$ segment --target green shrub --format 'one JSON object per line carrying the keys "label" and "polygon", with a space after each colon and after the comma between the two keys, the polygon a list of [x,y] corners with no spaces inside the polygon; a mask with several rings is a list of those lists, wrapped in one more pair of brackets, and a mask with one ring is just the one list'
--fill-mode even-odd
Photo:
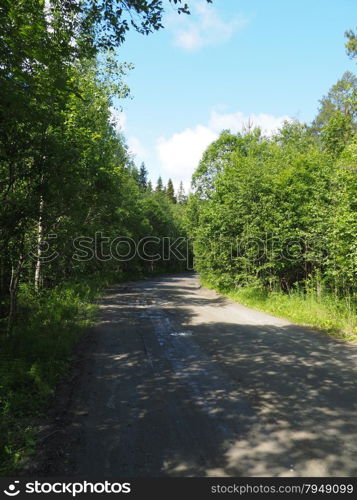
{"label": "green shrub", "polygon": [[102,286],[107,284],[107,280],[93,280],[89,282],[69,282],[45,292],[36,294],[28,285],[22,285],[19,296],[19,315],[18,320],[10,337],[2,336],[0,341],[1,355],[0,378],[0,418],[1,422],[0,443],[0,474],[8,474],[15,469],[25,454],[30,452],[34,444],[31,422],[34,416],[44,411],[48,399],[60,377],[64,375],[68,369],[72,350],[81,333],[93,320],[97,308],[93,302]]}

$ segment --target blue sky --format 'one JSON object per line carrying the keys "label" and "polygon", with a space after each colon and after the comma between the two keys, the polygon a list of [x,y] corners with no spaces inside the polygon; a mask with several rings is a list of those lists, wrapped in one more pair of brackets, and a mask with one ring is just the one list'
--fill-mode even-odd
{"label": "blue sky", "polygon": [[210,6],[202,0],[186,0],[190,4],[192,16],[177,15],[169,5],[163,22],[166,28],[147,37],[131,32],[119,52],[120,61],[132,62],[136,68],[126,77],[134,99],[120,102],[123,110],[118,120],[137,164],[144,161],[154,182],[160,174],[166,183],[170,176],[176,185],[183,179],[186,187],[203,151],[224,127],[238,132],[249,117],[269,135],[288,117],[309,122],[314,118],[320,99],[346,70],[356,72],[356,65],[348,59],[344,47],[344,30],[355,27],[357,18],[357,2],[353,0],[215,0]]}

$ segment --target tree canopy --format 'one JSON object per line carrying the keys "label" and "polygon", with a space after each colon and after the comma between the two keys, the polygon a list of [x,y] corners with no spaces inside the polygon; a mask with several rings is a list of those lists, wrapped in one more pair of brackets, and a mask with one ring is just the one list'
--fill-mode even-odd
{"label": "tree canopy", "polygon": [[[356,159],[357,134],[356,109],[357,103],[356,76],[346,72],[322,100],[319,112],[311,127],[295,122],[286,122],[279,132],[270,138],[262,136],[258,129],[235,134],[225,131],[206,150],[193,176],[194,193],[188,201],[187,226],[193,240],[196,268],[207,281],[220,287],[258,286],[268,290],[282,290],[288,292],[293,289],[310,290],[331,292],[344,297],[356,294],[357,262],[356,242],[357,238],[357,192]],[[320,134],[315,134],[318,123]]]}

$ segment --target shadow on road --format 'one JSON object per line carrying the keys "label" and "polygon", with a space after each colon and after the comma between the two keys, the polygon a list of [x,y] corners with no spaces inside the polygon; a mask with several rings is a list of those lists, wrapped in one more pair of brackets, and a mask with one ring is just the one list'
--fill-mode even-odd
{"label": "shadow on road", "polygon": [[[57,435],[46,444],[47,465],[40,471],[48,475],[173,476],[352,476],[357,474],[356,369],[357,351],[355,347],[279,320],[265,323],[270,317],[256,312],[250,323],[239,320],[249,311],[212,292],[201,290],[193,276],[178,276],[134,283],[122,290],[111,290],[101,304],[101,320],[92,332],[95,342],[88,351],[81,373]],[[59,436],[67,436],[69,445],[58,446]]]}

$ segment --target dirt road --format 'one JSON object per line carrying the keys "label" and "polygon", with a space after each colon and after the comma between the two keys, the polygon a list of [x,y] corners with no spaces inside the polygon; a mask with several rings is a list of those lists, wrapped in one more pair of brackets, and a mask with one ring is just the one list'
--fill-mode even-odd
{"label": "dirt road", "polygon": [[[84,354],[85,361],[77,378],[65,414],[57,418],[61,423],[54,436],[57,441],[47,473],[51,475],[126,476],[357,476],[357,348],[234,303],[200,286],[194,274],[146,280],[111,288],[101,304],[101,320],[91,333],[92,341]],[[54,447],[49,438],[43,446]]]}

